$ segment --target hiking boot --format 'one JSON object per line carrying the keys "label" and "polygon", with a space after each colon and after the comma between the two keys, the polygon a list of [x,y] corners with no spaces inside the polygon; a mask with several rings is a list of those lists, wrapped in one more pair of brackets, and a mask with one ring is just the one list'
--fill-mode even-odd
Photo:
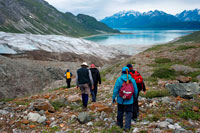
{"label": "hiking boot", "polygon": [[87,111],[87,107],[84,107],[83,105],[82,110],[83,111]]}

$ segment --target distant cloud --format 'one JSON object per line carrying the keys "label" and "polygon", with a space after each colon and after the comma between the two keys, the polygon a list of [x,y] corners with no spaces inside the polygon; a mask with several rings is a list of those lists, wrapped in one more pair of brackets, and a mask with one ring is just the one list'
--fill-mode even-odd
{"label": "distant cloud", "polygon": [[174,14],[179,13],[184,10],[189,10],[194,9],[200,7],[200,0],[45,0],[50,4],[54,6],[59,10],[63,12],[71,12],[76,15],[80,13],[90,15],[98,19],[101,19],[107,16],[109,16],[113,15],[113,14],[123,10],[133,10],[142,12],[146,12],[150,10],[161,10],[165,12],[170,14]]}

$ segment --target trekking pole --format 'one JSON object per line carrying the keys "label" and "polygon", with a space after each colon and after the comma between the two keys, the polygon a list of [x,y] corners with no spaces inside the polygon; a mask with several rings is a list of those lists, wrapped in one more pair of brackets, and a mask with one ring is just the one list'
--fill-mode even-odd
{"label": "trekking pole", "polygon": [[129,83],[128,76],[128,69],[126,69],[127,79],[127,83],[126,81],[127,85]]}

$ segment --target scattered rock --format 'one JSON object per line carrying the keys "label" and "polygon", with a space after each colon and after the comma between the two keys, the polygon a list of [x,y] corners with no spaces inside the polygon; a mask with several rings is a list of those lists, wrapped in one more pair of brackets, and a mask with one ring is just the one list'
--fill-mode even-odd
{"label": "scattered rock", "polygon": [[38,121],[38,120],[41,116],[37,113],[33,113],[31,111],[28,115],[28,120],[35,122]]}
{"label": "scattered rock", "polygon": [[42,99],[38,100],[36,102],[32,103],[32,106],[33,110],[42,110],[47,111],[48,110],[50,112],[55,112],[55,110],[53,106],[46,100]]}
{"label": "scattered rock", "polygon": [[43,116],[39,117],[40,118],[36,121],[39,123],[42,123],[46,121],[46,117],[44,116]]}
{"label": "scattered rock", "polygon": [[89,122],[91,119],[90,115],[86,112],[82,112],[80,113],[79,113],[78,117],[78,121],[82,124]]}
{"label": "scattered rock", "polygon": [[162,128],[166,128],[170,123],[166,121],[162,121],[164,122],[160,122],[158,125],[158,127]]}
{"label": "scattered rock", "polygon": [[158,82],[158,86],[162,87],[166,87],[164,86],[169,82],[160,80]]}
{"label": "scattered rock", "polygon": [[44,115],[45,113],[45,111],[44,110],[40,110],[39,113],[40,115]]}
{"label": "scattered rock", "polygon": [[138,128],[134,128],[133,133],[135,133],[139,132],[139,129]]}
{"label": "scattered rock", "polygon": [[0,110],[0,114],[5,115],[9,113],[8,111],[4,110]]}
{"label": "scattered rock", "polygon": [[176,97],[179,96],[183,98],[187,98],[188,99],[193,98],[193,94],[194,95],[200,94],[200,88],[198,84],[196,83],[179,83],[177,84],[167,84],[166,87],[170,92],[172,95]]}
{"label": "scattered rock", "polygon": [[193,106],[192,109],[193,111],[198,112],[199,112],[199,108],[197,106]]}
{"label": "scattered rock", "polygon": [[112,112],[112,108],[111,108],[108,106],[104,106],[102,107],[97,109],[97,111],[102,112],[102,111],[107,112]]}
{"label": "scattered rock", "polygon": [[170,98],[168,97],[162,97],[161,99],[162,103],[169,104],[170,102]]}
{"label": "scattered rock", "polygon": [[174,125],[176,129],[181,129],[181,126],[177,123],[174,124]]}
{"label": "scattered rock", "polygon": [[179,76],[181,77],[177,77],[177,80],[181,83],[189,83],[192,79],[192,77],[191,77]]}
{"label": "scattered rock", "polygon": [[51,123],[50,119],[49,121],[48,119],[46,122],[46,125],[50,125]]}
{"label": "scattered rock", "polygon": [[29,124],[29,121],[25,119],[23,119],[22,122],[24,124]]}
{"label": "scattered rock", "polygon": [[30,128],[35,128],[37,126],[35,125],[29,125]]}
{"label": "scattered rock", "polygon": [[71,120],[73,120],[77,119],[76,115],[72,115],[71,118]]}
{"label": "scattered rock", "polygon": [[87,126],[93,126],[93,122],[89,122],[88,121]]}
{"label": "scattered rock", "polygon": [[81,100],[81,98],[78,94],[76,95],[72,95],[67,98],[67,101],[70,102],[76,102]]}
{"label": "scattered rock", "polygon": [[172,119],[168,119],[168,118],[164,121],[170,122],[168,123],[173,124],[174,123]]}
{"label": "scattered rock", "polygon": [[169,124],[168,127],[169,129],[173,129],[174,131],[175,127],[175,126],[171,124]]}

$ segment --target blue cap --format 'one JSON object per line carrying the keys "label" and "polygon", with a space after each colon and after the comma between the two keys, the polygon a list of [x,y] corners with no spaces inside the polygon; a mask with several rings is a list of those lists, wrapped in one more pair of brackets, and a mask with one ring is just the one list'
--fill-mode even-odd
{"label": "blue cap", "polygon": [[127,67],[123,67],[122,70],[122,72],[126,72],[126,70],[127,68],[129,72],[129,68]]}

